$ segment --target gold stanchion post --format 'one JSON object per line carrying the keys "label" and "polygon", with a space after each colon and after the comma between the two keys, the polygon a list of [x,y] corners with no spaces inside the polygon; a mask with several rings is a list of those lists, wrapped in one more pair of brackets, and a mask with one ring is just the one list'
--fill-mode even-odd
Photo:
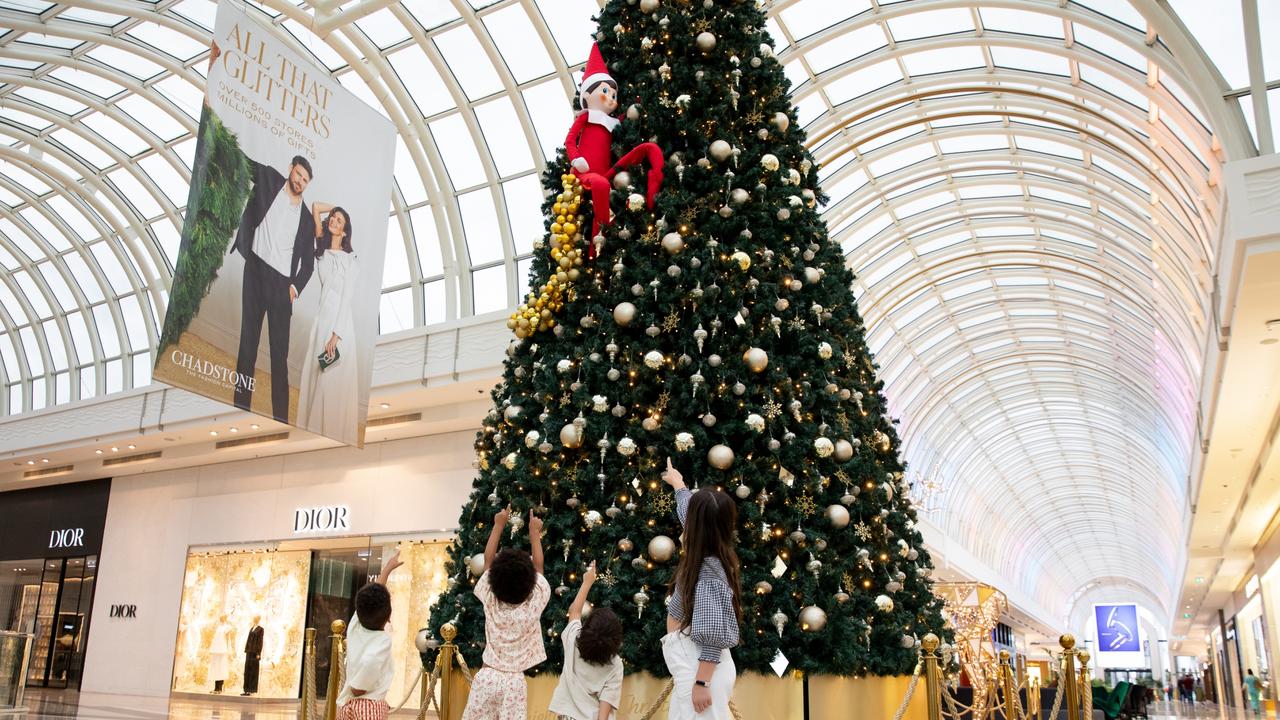
{"label": "gold stanchion post", "polygon": [[302,696],[299,720],[315,720],[315,698],[314,667],[316,648],[316,628],[306,628],[304,648],[304,667]]}
{"label": "gold stanchion post", "polygon": [[439,680],[440,688],[439,716],[441,720],[449,720],[452,716],[452,700],[451,695],[454,655],[457,649],[453,642],[457,634],[456,627],[450,623],[445,623],[440,630],[444,643],[440,648],[437,660],[437,666],[441,672]]}
{"label": "gold stanchion post", "polygon": [[942,690],[937,651],[940,645],[940,640],[935,634],[929,633],[922,638],[921,645],[924,652],[923,657],[925,668],[927,711],[928,720],[941,720],[941,694]]}
{"label": "gold stanchion post", "polygon": [[342,647],[346,626],[343,620],[334,620],[331,624],[331,650],[324,720],[336,720],[337,710],[337,696],[340,690],[339,680],[343,658]]}
{"label": "gold stanchion post", "polygon": [[1079,676],[1081,701],[1082,707],[1082,720],[1091,720],[1093,707],[1092,702],[1092,693],[1091,678],[1088,665],[1091,657],[1087,649],[1082,649],[1076,652],[1080,663]]}
{"label": "gold stanchion post", "polygon": [[1078,684],[1078,678],[1075,666],[1075,637],[1069,633],[1060,636],[1060,645],[1063,649],[1063,670],[1060,680],[1059,692],[1064,692],[1067,706],[1068,720],[1080,720],[1080,698]]}
{"label": "gold stanchion post", "polygon": [[1010,663],[1010,653],[1006,650],[1000,650],[999,657],[1002,690],[1004,697],[1004,714],[1005,720],[1018,720],[1017,704],[1018,704],[1012,667]]}

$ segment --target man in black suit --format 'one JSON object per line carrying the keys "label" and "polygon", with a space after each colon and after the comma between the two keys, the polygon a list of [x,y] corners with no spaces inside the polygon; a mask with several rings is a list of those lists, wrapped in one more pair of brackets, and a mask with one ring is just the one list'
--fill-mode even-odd
{"label": "man in black suit", "polygon": [[253,626],[249,632],[245,647],[245,659],[242,697],[258,693],[259,677],[259,663],[263,648],[264,630],[260,625],[260,616],[253,616]]}
{"label": "man in black suit", "polygon": [[[241,253],[245,260],[242,290],[242,315],[237,371],[242,378],[253,378],[264,317],[268,323],[272,413],[276,420],[288,423],[289,396],[288,351],[292,306],[310,278],[314,267],[315,225],[313,217],[302,196],[313,176],[311,165],[303,156],[294,156],[287,177],[275,169],[251,160],[253,175],[253,191],[245,207],[232,249]],[[253,391],[248,383],[236,382],[234,404],[241,409],[250,409]]]}

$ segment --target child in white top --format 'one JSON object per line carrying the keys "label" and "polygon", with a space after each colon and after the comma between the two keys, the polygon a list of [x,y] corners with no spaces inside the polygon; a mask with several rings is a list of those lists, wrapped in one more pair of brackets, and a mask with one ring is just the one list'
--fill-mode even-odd
{"label": "child in white top", "polygon": [[510,507],[496,514],[485,552],[485,570],[473,591],[484,607],[486,644],[483,654],[484,667],[475,674],[462,720],[527,720],[527,683],[523,672],[546,660],[540,619],[549,599],[550,587],[543,575],[542,520],[530,513],[528,524],[531,553],[511,548],[499,549],[502,532],[510,518]]}
{"label": "child in white top", "polygon": [[569,621],[562,633],[564,649],[564,666],[549,708],[563,720],[609,720],[620,705],[624,666],[618,654],[623,638],[621,622],[612,610],[602,607],[593,609],[584,621],[582,615],[588,594],[597,577],[596,566],[594,560],[583,577],[583,583],[569,610]]}
{"label": "child in white top", "polygon": [[390,710],[386,697],[394,678],[394,665],[392,657],[391,599],[386,584],[390,573],[403,564],[397,550],[385,564],[377,582],[367,584],[358,591],[355,599],[356,613],[352,618],[347,630],[346,679],[337,699],[339,720],[386,720]]}

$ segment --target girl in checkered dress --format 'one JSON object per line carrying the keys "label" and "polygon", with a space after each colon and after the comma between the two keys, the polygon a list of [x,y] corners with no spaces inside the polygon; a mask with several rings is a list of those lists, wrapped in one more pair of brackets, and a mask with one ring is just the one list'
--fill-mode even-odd
{"label": "girl in checkered dress", "polygon": [[662,479],[675,490],[677,514],[684,526],[683,551],[673,580],[668,608],[667,634],[662,641],[664,657],[674,682],[669,708],[668,720],[731,720],[729,704],[736,676],[736,669],[729,649],[738,645],[741,614],[739,560],[735,550],[736,504],[723,491],[708,489],[691,492],[669,459]]}

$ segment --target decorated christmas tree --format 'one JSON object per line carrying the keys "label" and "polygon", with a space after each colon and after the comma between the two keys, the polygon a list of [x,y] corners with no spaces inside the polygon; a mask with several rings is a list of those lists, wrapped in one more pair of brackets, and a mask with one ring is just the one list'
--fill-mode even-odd
{"label": "decorated christmas tree", "polygon": [[[944,636],[940,601],[930,592],[931,561],[915,526],[895,433],[867,347],[842,249],[830,240],[818,209],[825,200],[761,12],[753,0],[615,0],[604,7],[578,101],[592,106],[577,117],[563,152],[545,173],[547,234],[533,262],[530,299],[512,316],[513,342],[476,446],[478,473],[451,556],[449,588],[432,610],[431,630],[453,621],[467,661],[478,667],[484,642],[484,612],[472,592],[495,511],[510,504],[518,517],[533,509],[545,519],[546,577],[555,591],[543,619],[551,672],[561,665],[559,633],[582,571],[594,559],[602,576],[590,599],[613,608],[627,622],[623,658],[628,668],[666,675],[659,644],[680,534],[671,492],[658,478],[669,456],[691,486],[720,487],[738,499],[745,622],[735,660],[738,670],[767,672],[780,651],[794,669],[831,674],[900,674],[912,671],[918,639],[931,632]],[[528,548],[527,535],[518,521],[504,538],[508,545]],[[617,84],[617,118],[608,117],[610,82]]]}

